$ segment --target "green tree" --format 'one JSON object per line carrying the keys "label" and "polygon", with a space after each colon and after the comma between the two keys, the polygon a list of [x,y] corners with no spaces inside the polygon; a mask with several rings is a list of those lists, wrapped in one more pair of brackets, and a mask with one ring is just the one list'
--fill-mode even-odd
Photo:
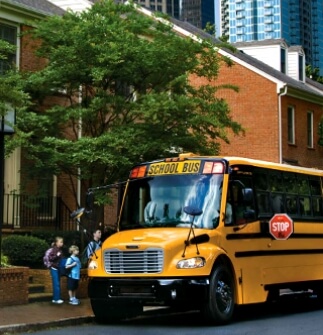
{"label": "green tree", "polygon": [[[220,66],[231,66],[230,60],[218,55],[213,39],[202,39],[198,42],[178,36],[172,29],[172,25],[164,19],[151,18],[140,13],[131,5],[121,5],[109,0],[97,2],[88,11],[80,13],[67,12],[63,17],[54,16],[37,24],[37,28],[32,31],[34,38],[42,40],[41,46],[37,51],[37,55],[48,60],[46,67],[40,71],[30,74],[26,80],[26,88],[33,98],[33,105],[19,118],[20,142],[16,140],[15,145],[21,145],[32,165],[27,168],[34,176],[66,173],[89,182],[90,187],[105,184],[127,177],[129,169],[135,162],[173,155],[173,151],[191,151],[202,154],[217,154],[219,150],[219,139],[228,142],[227,130],[239,135],[243,128],[231,118],[228,103],[217,96],[220,89],[239,89],[229,84],[218,86],[214,85]],[[59,99],[60,103],[49,105],[49,97]],[[201,80],[199,85],[192,85],[191,76]]]}
{"label": "green tree", "polygon": [[320,83],[323,84],[323,77],[319,75],[320,71],[320,69],[318,68],[314,68],[310,65],[307,65],[305,69],[306,75],[306,77],[311,78],[311,79]]}

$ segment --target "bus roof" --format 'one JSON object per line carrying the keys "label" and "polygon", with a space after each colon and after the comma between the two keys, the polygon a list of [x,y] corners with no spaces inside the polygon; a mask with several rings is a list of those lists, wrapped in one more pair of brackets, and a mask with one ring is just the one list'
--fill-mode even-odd
{"label": "bus roof", "polygon": [[[236,165],[247,165],[271,169],[281,171],[293,172],[298,173],[314,175],[323,177],[323,170],[315,168],[310,168],[292,165],[272,162],[268,161],[248,158],[243,157],[231,156],[204,156],[198,155],[191,153],[180,154],[177,158],[181,159],[199,159],[203,160],[212,159],[218,159],[226,161],[229,163],[229,166]],[[171,158],[162,159],[149,162],[141,163],[144,164],[151,164],[156,162],[169,161],[173,161],[177,159],[173,157]]]}
{"label": "bus roof", "polygon": [[249,165],[257,167],[269,168],[270,169],[291,172],[295,172],[299,173],[315,175],[319,176],[323,176],[323,170],[292,165],[272,162],[268,161],[253,159],[241,157],[233,156],[193,156],[196,158],[206,159],[209,158],[220,159],[224,160],[228,162],[230,166],[233,165]]}
{"label": "bus roof", "polygon": [[310,168],[292,165],[287,164],[277,163],[261,160],[245,158],[241,157],[229,156],[214,156],[217,158],[223,159],[229,162],[230,165],[234,165],[238,164],[245,165],[249,165],[277,170],[292,172],[296,172],[306,174],[310,174],[314,175],[323,176],[323,170],[322,170],[315,168]]}

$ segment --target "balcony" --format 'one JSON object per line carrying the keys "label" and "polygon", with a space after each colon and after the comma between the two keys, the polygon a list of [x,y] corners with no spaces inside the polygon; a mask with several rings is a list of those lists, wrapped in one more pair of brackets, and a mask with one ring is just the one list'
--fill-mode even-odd
{"label": "balcony", "polygon": [[264,4],[264,8],[269,8],[273,7],[274,4],[273,1],[265,1]]}
{"label": "balcony", "polygon": [[264,30],[266,32],[272,32],[274,29],[273,25],[265,25]]}
{"label": "balcony", "polygon": [[264,12],[264,16],[270,16],[274,14],[274,10],[272,9],[265,9]]}

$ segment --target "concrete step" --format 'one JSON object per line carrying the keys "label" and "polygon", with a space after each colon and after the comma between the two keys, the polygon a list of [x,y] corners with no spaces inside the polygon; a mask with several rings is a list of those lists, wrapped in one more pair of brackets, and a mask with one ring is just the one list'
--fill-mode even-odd
{"label": "concrete step", "polygon": [[34,302],[51,301],[52,297],[52,293],[46,293],[42,292],[44,293],[29,293],[28,298],[28,302],[30,303]]}

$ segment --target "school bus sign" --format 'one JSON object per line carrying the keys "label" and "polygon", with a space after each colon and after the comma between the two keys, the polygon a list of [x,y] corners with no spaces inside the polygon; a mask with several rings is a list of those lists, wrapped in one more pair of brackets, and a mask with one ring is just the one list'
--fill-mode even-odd
{"label": "school bus sign", "polygon": [[287,240],[293,232],[293,221],[287,214],[281,213],[283,214],[275,214],[271,219],[269,222],[269,230],[271,235],[277,240]]}

